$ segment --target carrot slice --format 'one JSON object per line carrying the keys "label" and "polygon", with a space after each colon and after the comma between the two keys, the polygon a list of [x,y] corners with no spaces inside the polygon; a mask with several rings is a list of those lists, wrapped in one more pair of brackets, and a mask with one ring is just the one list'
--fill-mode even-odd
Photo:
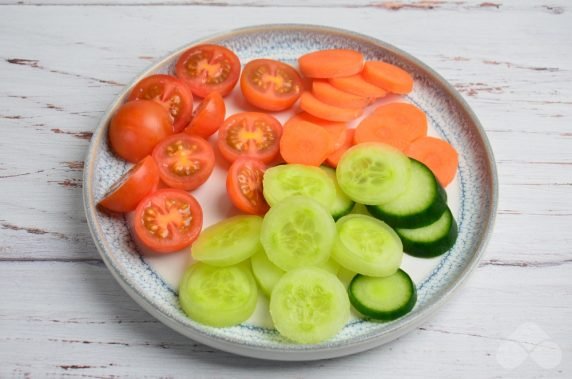
{"label": "carrot slice", "polygon": [[300,104],[301,109],[311,114],[316,117],[332,121],[342,121],[346,122],[358,118],[363,112],[363,108],[349,109],[351,108],[342,108],[327,104],[319,100],[309,92],[304,92],[301,97]]}
{"label": "carrot slice", "polygon": [[354,136],[355,129],[347,129],[345,137],[346,137],[344,142],[342,146],[340,147],[327,157],[326,162],[330,167],[336,168],[341,157],[353,144]]}
{"label": "carrot slice", "polygon": [[331,142],[331,152],[335,151],[343,145],[346,139],[346,136],[348,129],[344,124],[340,124],[332,126],[320,126],[329,134]]}
{"label": "carrot slice", "polygon": [[343,108],[365,108],[371,100],[366,97],[359,96],[337,89],[326,81],[320,80],[314,80],[312,86],[312,91],[315,97],[319,100],[331,105],[337,106]]}
{"label": "carrot slice", "polygon": [[304,121],[310,122],[314,124],[327,127],[330,126],[339,126],[341,125],[346,126],[346,122],[340,122],[327,120],[316,117],[306,112],[300,112],[291,117],[288,121],[289,122],[293,120]]}
{"label": "carrot slice", "polygon": [[444,187],[448,185],[454,178],[457,170],[458,162],[458,155],[455,149],[446,141],[436,138],[426,136],[413,141],[405,151],[408,156],[417,160],[429,167],[440,183]]}
{"label": "carrot slice", "polygon": [[280,152],[284,160],[288,163],[294,163],[315,166],[321,165],[332,150],[331,138],[327,131],[322,127],[315,124],[304,121],[296,121],[294,122],[288,122],[284,127],[282,136],[280,142]]}
{"label": "carrot slice", "polygon": [[350,76],[358,73],[362,70],[364,58],[362,54],[354,50],[340,49],[331,49],[329,50],[322,50],[309,53],[302,56],[298,59],[299,66],[302,73],[306,76],[312,78],[328,78]]}
{"label": "carrot slice", "polygon": [[333,78],[329,79],[329,83],[336,88],[349,93],[359,96],[370,98],[380,98],[386,96],[387,92],[383,89],[375,85],[368,82],[364,79],[361,74],[351,76],[338,78]]}
{"label": "carrot slice", "polygon": [[408,73],[402,69],[394,65],[380,61],[372,61],[364,63],[363,76],[365,80],[390,92],[398,94],[406,94],[412,91],[413,85],[413,77]]}
{"label": "carrot slice", "polygon": [[356,130],[354,139],[356,144],[367,142],[380,142],[389,144],[403,151],[407,148],[412,141],[427,134],[427,119],[425,113],[414,105],[407,103],[391,103],[379,107],[369,116],[360,122]]}

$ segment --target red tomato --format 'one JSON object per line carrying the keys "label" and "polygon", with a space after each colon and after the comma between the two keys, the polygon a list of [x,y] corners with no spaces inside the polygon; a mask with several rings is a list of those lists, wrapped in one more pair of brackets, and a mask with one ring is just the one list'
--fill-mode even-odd
{"label": "red tomato", "polygon": [[183,130],[190,120],[192,116],[193,102],[193,98],[191,90],[184,82],[177,78],[169,75],[158,74],[147,77],[140,81],[133,89],[128,97],[128,101],[137,100],[152,100],[163,106],[169,113],[173,119],[174,132],[176,133]]}
{"label": "red tomato", "polygon": [[173,126],[168,112],[161,106],[153,101],[143,100],[139,100],[126,103],[120,107],[111,120],[108,133],[111,146],[115,153],[125,160],[136,163],[151,153],[155,145],[173,133]]}
{"label": "red tomato", "polygon": [[161,180],[170,187],[190,191],[200,186],[208,179],[214,168],[215,159],[213,150],[209,143],[202,138],[184,133],[180,133],[167,138],[157,145],[153,151],[153,156],[158,166]]}
{"label": "red tomato", "polygon": [[156,188],[159,182],[159,174],[157,166],[152,156],[148,156],[134,166],[117,181],[109,190],[103,199],[99,203],[99,205],[109,210],[116,212],[129,212],[135,209],[139,202]]}
{"label": "red tomato", "polygon": [[219,135],[217,145],[223,157],[230,162],[234,162],[239,157],[249,157],[257,159],[265,163],[272,161],[279,154],[279,143],[282,132],[282,127],[278,120],[268,114],[255,112],[242,112],[233,115],[225,120],[219,131]]}
{"label": "red tomato", "polygon": [[224,101],[221,95],[217,92],[213,92],[204,98],[196,110],[192,120],[185,130],[185,132],[193,135],[197,135],[206,139],[216,132],[222,124],[225,117],[226,109]]}
{"label": "red tomato", "polygon": [[190,245],[198,236],[202,228],[203,216],[201,207],[195,198],[186,192],[178,189],[161,189],[147,196],[139,203],[131,220],[131,228],[135,241],[144,248],[159,253],[168,253],[180,250]]}
{"label": "red tomato", "polygon": [[227,192],[233,204],[239,209],[245,213],[263,215],[268,211],[269,207],[263,195],[263,177],[266,166],[261,162],[257,160],[248,158],[238,158],[231,166],[228,172],[226,182]]}
{"label": "red tomato", "polygon": [[277,111],[284,110],[292,106],[300,96],[303,88],[301,77],[294,68],[284,63],[278,61],[267,59],[257,59],[250,62],[244,67],[240,81],[241,90],[246,100],[251,104],[262,109],[270,111]]}
{"label": "red tomato", "polygon": [[186,51],[179,57],[175,68],[176,76],[186,82],[195,96],[204,97],[213,92],[219,92],[223,97],[230,93],[236,84],[240,74],[240,62],[238,57],[230,50],[222,46],[205,44],[192,47]]}

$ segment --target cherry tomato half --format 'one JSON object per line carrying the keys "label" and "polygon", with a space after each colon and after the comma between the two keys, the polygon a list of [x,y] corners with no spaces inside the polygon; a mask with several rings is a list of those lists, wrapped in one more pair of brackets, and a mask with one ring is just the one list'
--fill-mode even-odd
{"label": "cherry tomato half", "polygon": [[213,92],[219,92],[223,97],[230,93],[236,84],[240,74],[240,62],[238,57],[230,50],[222,46],[205,44],[192,47],[183,53],[179,58],[176,64],[175,71],[177,76],[188,84],[193,94],[200,97],[204,97]]}
{"label": "cherry tomato half", "polygon": [[169,113],[173,119],[173,127],[175,133],[183,130],[190,120],[192,116],[193,102],[193,98],[191,90],[184,82],[177,78],[169,75],[157,74],[145,78],[138,82],[129,95],[128,101],[144,99],[154,101],[163,106]]}
{"label": "cherry tomato half", "polygon": [[159,253],[168,253],[180,250],[190,245],[198,236],[202,228],[203,216],[202,210],[196,199],[185,191],[174,189],[161,189],[147,196],[139,203],[131,220],[131,228],[135,241],[144,248]]}
{"label": "cherry tomato half", "polygon": [[157,145],[153,151],[153,156],[158,166],[161,180],[170,187],[190,191],[202,185],[208,178],[214,169],[215,159],[213,150],[209,143],[201,137],[189,135],[185,133],[180,133],[167,138]]}
{"label": "cherry tomato half", "polygon": [[248,158],[238,158],[231,166],[228,172],[226,182],[227,192],[232,202],[237,208],[246,213],[251,214],[263,215],[268,211],[269,207],[263,195],[263,177],[266,166],[261,162],[257,160]]}
{"label": "cherry tomato half", "polygon": [[185,130],[186,133],[199,136],[206,139],[216,132],[222,124],[225,117],[226,109],[224,101],[221,95],[217,92],[213,92],[204,98],[196,110],[192,120]]}
{"label": "cherry tomato half", "polygon": [[229,162],[233,162],[239,157],[248,157],[260,160],[265,163],[272,161],[279,154],[279,143],[282,132],[282,127],[279,121],[267,114],[255,112],[242,112],[233,115],[225,120],[219,131],[219,135],[217,145],[223,157]]}
{"label": "cherry tomato half", "polygon": [[300,76],[293,67],[279,61],[267,59],[257,59],[250,62],[244,67],[240,81],[241,90],[246,100],[251,104],[262,109],[270,111],[277,111],[284,110],[292,106],[300,96],[302,91],[302,80]]}
{"label": "cherry tomato half", "polygon": [[139,202],[150,193],[157,188],[159,181],[159,174],[157,166],[152,156],[148,156],[134,166],[117,181],[109,190],[105,196],[99,203],[102,207],[115,212],[129,212],[135,209]]}
{"label": "cherry tomato half", "polygon": [[115,153],[125,160],[136,163],[151,153],[155,145],[173,133],[173,126],[168,112],[161,106],[153,101],[145,100],[137,100],[123,104],[115,114],[111,120],[108,133],[111,146]]}

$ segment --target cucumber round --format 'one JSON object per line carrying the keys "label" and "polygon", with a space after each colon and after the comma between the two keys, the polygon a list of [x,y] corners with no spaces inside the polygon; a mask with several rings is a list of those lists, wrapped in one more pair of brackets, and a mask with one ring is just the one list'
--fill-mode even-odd
{"label": "cucumber round", "polygon": [[322,204],[326,209],[330,208],[336,197],[336,190],[334,184],[326,174],[320,168],[296,164],[286,164],[273,167],[266,170],[263,179],[263,193],[266,200],[271,207],[283,200],[292,196],[303,196],[311,198]]}
{"label": "cucumber round", "polygon": [[236,265],[224,267],[216,267],[201,263],[195,263],[185,272],[179,288],[179,296],[180,304],[184,312],[192,319],[203,324],[216,327],[224,327],[236,325],[248,319],[252,314],[256,306],[258,296],[256,283],[247,264],[243,263]]}
{"label": "cucumber round", "polygon": [[369,216],[354,214],[350,214],[337,221],[336,226],[338,233],[332,253],[333,258],[343,267],[351,271],[365,275],[382,277],[394,274],[400,266],[403,254],[403,246],[399,237],[391,227],[381,221]]}
{"label": "cucumber round", "polygon": [[356,275],[356,273],[352,271],[342,267],[340,267],[340,268],[337,275],[338,278],[346,288],[348,287],[352,280]]}
{"label": "cucumber round", "polygon": [[458,229],[457,224],[449,208],[447,208],[441,217],[436,221],[428,226],[412,229],[397,228],[396,231],[403,243],[404,251],[410,255],[423,258],[429,258],[441,255],[447,251],[455,244],[458,234]]}
{"label": "cucumber round", "polygon": [[379,205],[368,205],[367,209],[373,216],[385,222],[393,227],[408,228],[416,228],[428,225],[438,220],[447,208],[446,198],[442,195],[444,192],[430,169],[422,163],[415,160],[411,159],[411,173],[409,181],[404,192],[390,202]]}
{"label": "cucumber round", "polygon": [[258,251],[262,249],[260,242],[260,232],[262,224],[262,218],[258,216],[248,215],[242,215],[226,219],[203,230],[197,239],[193,244],[191,250],[194,259],[214,266],[229,266],[240,262],[249,258]]}
{"label": "cucumber round", "polygon": [[345,288],[336,276],[322,269],[314,267],[304,267],[286,273],[275,286],[270,299],[270,313],[276,329],[284,336],[296,342],[305,344],[318,343],[332,337],[342,329],[349,319],[350,311],[350,304]]}
{"label": "cucumber round", "polygon": [[268,258],[265,252],[261,250],[251,257],[251,265],[253,274],[260,288],[265,295],[269,297],[274,287],[279,280],[284,275],[285,271],[273,264]]}
{"label": "cucumber round", "polygon": [[339,161],[336,172],[339,186],[350,198],[359,203],[370,205],[384,204],[396,198],[404,191],[409,180],[411,169],[411,161],[407,156],[397,149],[389,145],[378,143],[362,143],[347,150]]}
{"label": "cucumber round", "polygon": [[338,263],[332,258],[329,259],[324,263],[320,265],[316,266],[317,267],[321,268],[335,275],[337,275],[340,269],[340,267]]}
{"label": "cucumber round", "polygon": [[270,261],[280,268],[285,271],[304,266],[314,266],[326,263],[330,256],[336,233],[336,227],[333,219],[327,210],[315,200],[305,197],[295,196],[286,199],[272,207],[264,218],[261,230],[261,242]]}
{"label": "cucumber round", "polygon": [[356,203],[346,195],[341,189],[338,184],[336,176],[336,171],[332,168],[325,166],[320,167],[328,176],[333,182],[335,187],[336,193],[335,199],[329,208],[334,220],[336,220],[350,213]]}
{"label": "cucumber round", "polygon": [[400,317],[404,315],[412,310],[417,300],[417,294],[415,285],[407,273],[400,269],[391,276],[381,278],[360,275],[356,275],[351,282],[348,291],[350,301],[354,308],[367,317],[375,320],[390,321]]}
{"label": "cucumber round", "polygon": [[367,208],[367,206],[359,203],[355,203],[355,205],[352,210],[351,213],[352,214],[359,214],[371,216]]}

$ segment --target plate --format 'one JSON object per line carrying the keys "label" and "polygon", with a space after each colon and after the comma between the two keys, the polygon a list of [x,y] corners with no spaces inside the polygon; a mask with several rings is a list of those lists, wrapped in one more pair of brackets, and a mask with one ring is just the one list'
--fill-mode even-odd
{"label": "plate", "polygon": [[[272,360],[313,360],[349,355],[386,343],[417,327],[449,299],[468,275],[478,264],[493,226],[497,201],[497,178],[493,155],[485,134],[477,118],[456,90],[434,71],[412,56],[382,41],[363,35],[339,29],[305,25],[264,25],[235,30],[195,41],[170,54],[139,75],[113,102],[101,120],[93,136],[85,163],[84,180],[84,205],[88,224],[98,250],[112,274],[131,297],[152,315],[169,327],[194,340],[219,349],[241,355]],[[166,257],[142,259],[131,240],[124,217],[110,217],[98,211],[95,206],[115,180],[128,170],[130,164],[114,156],[107,143],[107,128],[110,118],[125,99],[132,86],[142,78],[151,74],[169,72],[180,53],[198,43],[222,44],[235,51],[243,63],[255,58],[273,58],[296,65],[296,58],[309,51],[332,48],[346,48],[361,51],[368,60],[382,60],[398,65],[413,75],[415,80],[414,90],[405,99],[394,97],[384,101],[409,101],[425,111],[430,123],[430,135],[436,135],[450,142],[460,152],[458,176],[447,189],[451,207],[459,224],[459,235],[456,245],[443,256],[431,259],[405,257],[402,266],[412,277],[418,288],[418,303],[410,313],[395,321],[384,323],[367,322],[355,316],[334,339],[315,345],[293,344],[282,337],[272,328],[262,296],[252,318],[238,326],[227,328],[213,328],[196,323],[185,316],[179,307],[176,293],[177,283],[188,261],[188,251]],[[205,227],[235,212],[227,198],[224,186],[225,170],[220,163],[208,182],[193,193],[204,206]],[[231,112],[249,106],[240,98],[238,86],[227,101]],[[280,112],[276,117],[284,121],[289,115]]]}

